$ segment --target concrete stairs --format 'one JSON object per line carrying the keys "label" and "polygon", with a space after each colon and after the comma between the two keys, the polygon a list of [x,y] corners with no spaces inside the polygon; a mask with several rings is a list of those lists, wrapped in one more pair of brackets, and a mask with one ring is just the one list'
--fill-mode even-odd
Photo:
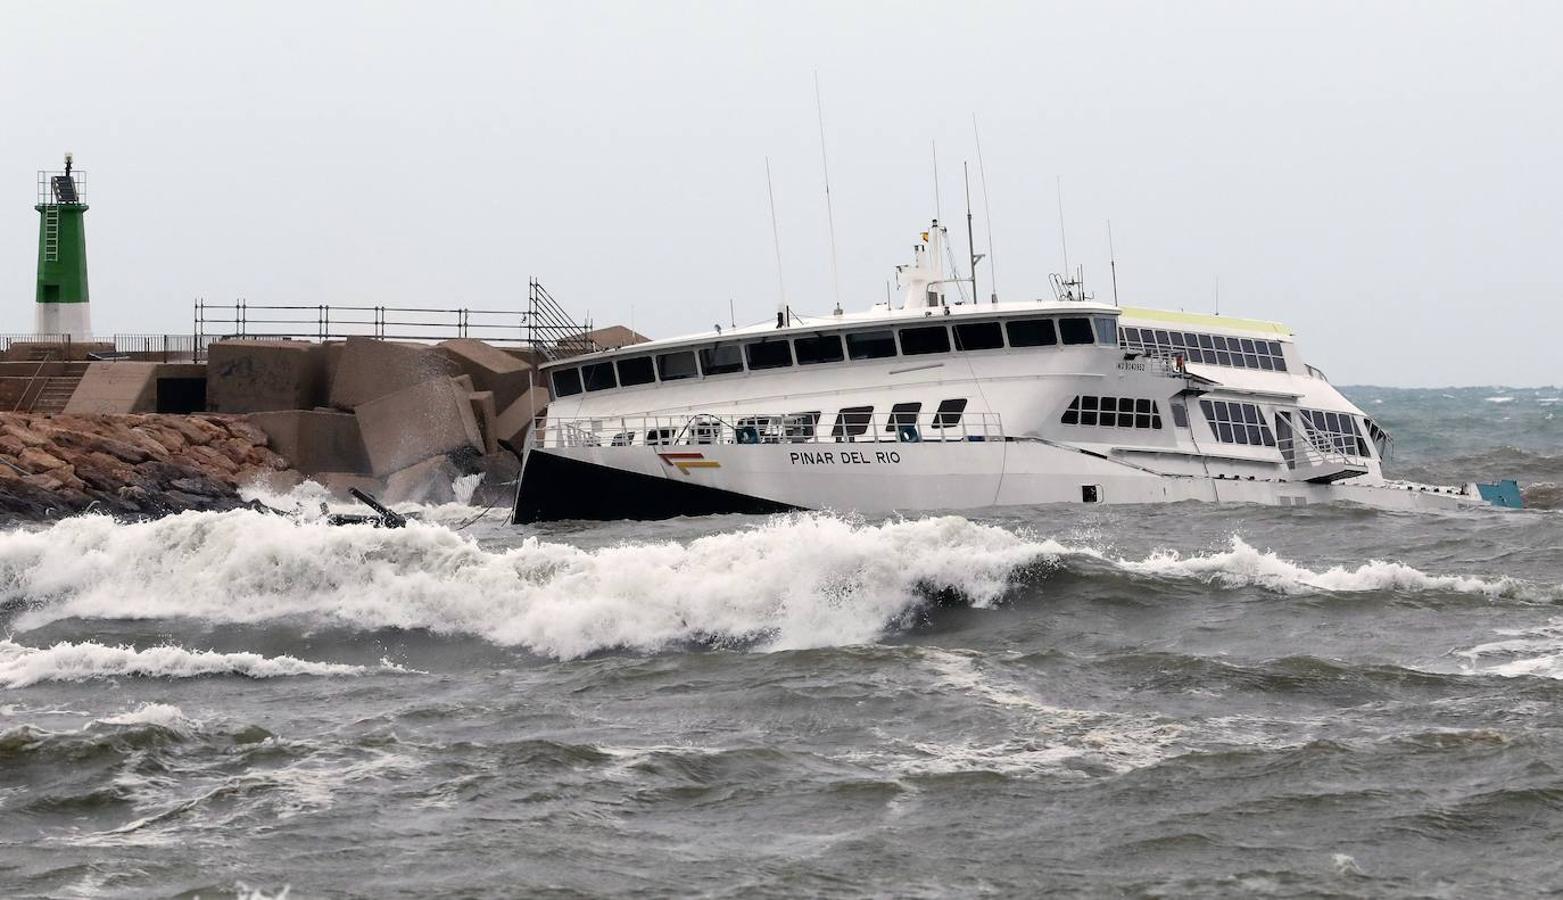
{"label": "concrete stairs", "polygon": [[57,373],[35,379],[36,386],[29,389],[23,403],[24,408],[30,412],[44,414],[54,414],[63,412],[80,383],[88,368],[89,363],[67,363],[60,367]]}

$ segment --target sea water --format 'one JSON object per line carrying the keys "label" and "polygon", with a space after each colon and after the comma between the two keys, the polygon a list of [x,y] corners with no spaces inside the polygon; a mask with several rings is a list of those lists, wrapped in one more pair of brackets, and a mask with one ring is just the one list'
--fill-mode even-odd
{"label": "sea water", "polygon": [[682,896],[1123,894],[1165,896],[1473,896],[1534,893],[1563,886],[1563,536],[1561,391],[1492,388],[1428,391],[1357,388],[1350,395],[1398,438],[1390,473],[1434,481],[1520,477],[1533,510],[1404,514],[1349,507],[1286,509],[1236,506],[1044,507],[868,519],[826,513],[516,528],[464,506],[433,507],[402,531],[242,513],[190,514],[134,525],[91,516],[0,535],[0,896]]}

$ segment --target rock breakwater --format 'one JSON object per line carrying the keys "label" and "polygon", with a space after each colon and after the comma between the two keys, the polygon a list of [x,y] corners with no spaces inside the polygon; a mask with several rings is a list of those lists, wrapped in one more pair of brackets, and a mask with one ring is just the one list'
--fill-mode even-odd
{"label": "rock breakwater", "polygon": [[89,511],[121,515],[158,516],[190,509],[223,509],[243,505],[236,489],[249,482],[287,477],[290,463],[267,447],[267,434],[241,418],[217,415],[126,414],[118,415],[49,415],[0,412],[0,520],[44,520]]}

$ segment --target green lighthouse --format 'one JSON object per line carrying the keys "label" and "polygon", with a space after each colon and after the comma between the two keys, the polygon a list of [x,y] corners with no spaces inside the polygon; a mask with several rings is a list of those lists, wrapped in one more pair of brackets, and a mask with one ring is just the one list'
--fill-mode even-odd
{"label": "green lighthouse", "polygon": [[84,173],[73,170],[73,157],[67,152],[63,172],[39,172],[37,212],[41,213],[37,275],[35,330],[39,335],[69,335],[72,340],[87,340],[91,334],[84,214],[86,210]]}

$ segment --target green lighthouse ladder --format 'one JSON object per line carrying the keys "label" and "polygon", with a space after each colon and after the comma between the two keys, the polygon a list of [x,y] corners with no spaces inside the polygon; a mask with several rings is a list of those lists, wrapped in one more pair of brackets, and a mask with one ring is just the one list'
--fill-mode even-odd
{"label": "green lighthouse ladder", "polygon": [[44,231],[43,250],[45,262],[57,262],[59,253],[59,210],[57,206],[49,205],[44,208]]}

